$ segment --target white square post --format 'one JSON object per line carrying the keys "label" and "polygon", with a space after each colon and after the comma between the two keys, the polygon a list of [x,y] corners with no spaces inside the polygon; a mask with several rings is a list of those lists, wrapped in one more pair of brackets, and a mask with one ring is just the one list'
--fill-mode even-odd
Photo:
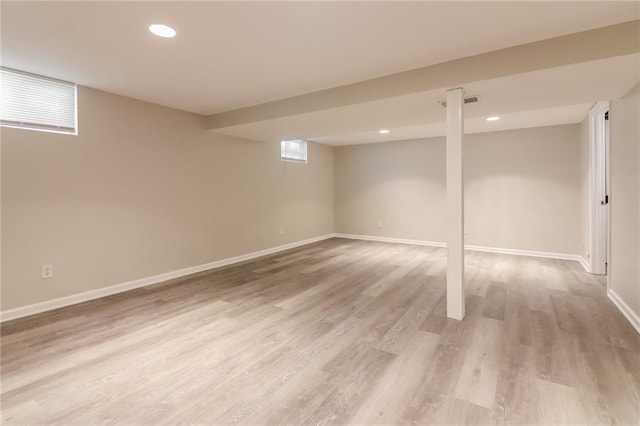
{"label": "white square post", "polygon": [[447,317],[459,320],[463,319],[465,315],[464,275],[464,192],[463,169],[463,139],[464,127],[463,104],[463,88],[447,90],[447,131],[446,140],[447,212]]}

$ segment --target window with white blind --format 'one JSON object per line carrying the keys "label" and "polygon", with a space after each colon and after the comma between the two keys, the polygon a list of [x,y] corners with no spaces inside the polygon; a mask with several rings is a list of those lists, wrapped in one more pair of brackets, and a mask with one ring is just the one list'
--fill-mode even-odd
{"label": "window with white blind", "polygon": [[76,84],[2,67],[0,71],[0,125],[7,127],[63,133],[77,135],[77,127]]}
{"label": "window with white blind", "polygon": [[298,140],[281,141],[281,160],[300,162],[307,163],[307,141],[301,139]]}

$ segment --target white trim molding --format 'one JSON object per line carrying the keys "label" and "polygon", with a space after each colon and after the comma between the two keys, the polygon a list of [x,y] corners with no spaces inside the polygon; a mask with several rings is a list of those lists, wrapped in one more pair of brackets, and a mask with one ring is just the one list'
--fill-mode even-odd
{"label": "white trim molding", "polygon": [[[607,127],[604,114],[610,109],[609,101],[602,101],[595,104],[588,113],[589,127],[589,204],[588,208],[589,218],[589,250],[591,254],[590,268],[589,272],[605,276],[608,253],[610,228],[609,223],[609,205],[602,206],[601,202],[608,193],[609,171],[608,157],[609,158],[607,135]],[[597,140],[601,140],[600,145]]]}
{"label": "white trim molding", "polygon": [[522,256],[555,259],[576,261],[581,263],[582,256],[571,254],[558,253],[550,252],[534,251],[517,249],[499,248],[470,245],[465,245],[465,249],[471,251],[487,252],[492,253]]}
{"label": "white trim molding", "polygon": [[[363,235],[332,233],[237,256],[219,260],[208,263],[152,276],[59,298],[33,304],[0,312],[0,322],[4,322],[84,302],[182,277],[250,260],[335,237],[339,238],[427,246],[445,248],[447,243],[441,242]],[[466,250],[478,251],[504,254],[526,256],[578,261],[588,271],[588,265],[585,259],[578,255],[499,248],[465,245]],[[628,314],[620,306],[609,293],[609,296],[625,315],[629,318]],[[618,297],[622,306],[627,306]],[[632,311],[627,307],[627,311],[634,315]]]}
{"label": "white trim molding", "polygon": [[640,317],[624,302],[620,296],[611,289],[607,289],[607,294],[608,298],[614,303],[619,310],[626,318],[640,335]]}
{"label": "white trim molding", "polygon": [[185,268],[131,281],[50,300],[12,309],[0,312],[0,323],[80,303],[131,290],[206,271],[254,259],[305,245],[333,238],[335,234],[324,235],[286,244],[229,258],[223,259],[200,265]]}
{"label": "white trim molding", "polygon": [[338,238],[372,241],[393,243],[406,244],[428,246],[445,248],[447,243],[419,240],[405,239],[386,237],[364,235],[346,234],[337,233],[333,235]]}
{"label": "white trim molding", "polygon": [[591,266],[588,260],[586,259],[582,256],[578,256],[579,258],[578,262],[579,261],[581,265],[585,270],[587,272],[591,273]]}
{"label": "white trim molding", "polygon": [[[465,250],[474,251],[523,256],[547,258],[565,260],[578,261],[584,268],[586,261],[580,255],[547,252],[535,251],[490,247],[470,245],[465,245]],[[384,242],[405,244],[438,247],[446,248],[446,243],[440,242],[394,238],[363,235],[345,234],[336,233],[335,237],[341,238]]]}

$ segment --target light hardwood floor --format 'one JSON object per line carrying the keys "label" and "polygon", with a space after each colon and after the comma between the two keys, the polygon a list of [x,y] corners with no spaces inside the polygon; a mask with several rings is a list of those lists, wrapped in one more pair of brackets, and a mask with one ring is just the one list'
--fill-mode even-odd
{"label": "light hardwood floor", "polygon": [[607,299],[601,279],[584,272],[576,262],[468,252],[467,259],[467,317],[461,322],[445,318],[445,249],[332,239],[261,259],[2,324],[1,419],[6,424],[368,424],[638,424],[640,417],[640,336]]}

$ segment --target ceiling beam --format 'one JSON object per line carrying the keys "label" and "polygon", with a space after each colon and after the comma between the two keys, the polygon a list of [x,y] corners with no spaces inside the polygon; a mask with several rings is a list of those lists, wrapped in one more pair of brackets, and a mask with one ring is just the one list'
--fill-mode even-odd
{"label": "ceiling beam", "polygon": [[301,114],[431,90],[444,89],[455,87],[474,82],[589,61],[625,55],[640,52],[640,19],[624,23],[521,45],[398,73],[338,87],[211,115],[205,118],[207,129],[214,130],[244,124]]}

